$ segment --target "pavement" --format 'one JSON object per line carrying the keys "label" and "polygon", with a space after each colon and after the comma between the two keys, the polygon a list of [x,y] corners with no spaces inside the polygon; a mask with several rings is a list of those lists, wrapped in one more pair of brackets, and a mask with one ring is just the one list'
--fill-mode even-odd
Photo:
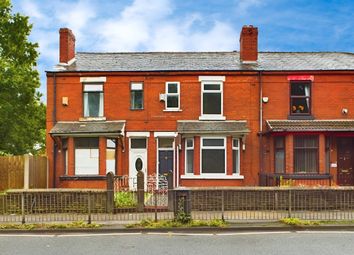
{"label": "pavement", "polygon": [[74,228],[52,229],[34,229],[30,230],[14,229],[0,229],[0,234],[12,234],[10,233],[19,234],[24,233],[53,234],[78,233],[152,233],[201,233],[244,232],[275,231],[273,232],[282,231],[350,231],[354,231],[354,224],[344,224],[340,223],[336,224],[310,225],[299,226],[293,225],[289,225],[278,222],[247,222],[245,223],[232,223],[225,227],[189,227],[167,228],[127,228],[122,224],[106,224],[99,228]]}

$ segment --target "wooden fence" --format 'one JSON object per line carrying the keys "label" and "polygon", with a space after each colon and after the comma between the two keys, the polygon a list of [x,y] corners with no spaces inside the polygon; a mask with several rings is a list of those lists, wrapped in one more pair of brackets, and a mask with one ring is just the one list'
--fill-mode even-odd
{"label": "wooden fence", "polygon": [[0,190],[15,189],[19,189],[26,188],[24,189],[41,188],[47,188],[47,158],[42,156],[20,155],[22,156],[0,156]]}

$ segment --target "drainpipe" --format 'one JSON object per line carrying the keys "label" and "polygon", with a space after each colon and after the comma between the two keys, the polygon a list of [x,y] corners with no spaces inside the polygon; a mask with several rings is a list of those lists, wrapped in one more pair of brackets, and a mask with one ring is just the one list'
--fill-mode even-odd
{"label": "drainpipe", "polygon": [[[56,73],[54,73],[53,76],[54,81],[53,82],[53,114],[52,112],[53,125],[57,124],[56,123]],[[56,167],[57,149],[57,145],[54,139],[53,156],[53,188],[56,188]]]}
{"label": "drainpipe", "polygon": [[261,186],[262,182],[261,184],[261,178],[263,174],[263,139],[262,135],[263,129],[263,113],[262,90],[262,71],[259,71],[258,73],[259,91],[259,163],[260,178],[259,180]]}

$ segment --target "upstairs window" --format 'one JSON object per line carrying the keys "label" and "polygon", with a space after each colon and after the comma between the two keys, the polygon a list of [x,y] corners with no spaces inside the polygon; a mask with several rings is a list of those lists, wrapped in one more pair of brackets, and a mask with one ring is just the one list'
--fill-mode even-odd
{"label": "upstairs window", "polygon": [[166,82],[166,95],[165,106],[166,110],[179,110],[180,108],[180,83],[178,82]]}
{"label": "upstairs window", "polygon": [[310,115],[311,113],[311,82],[309,81],[292,81],[290,84],[291,87],[290,92],[290,111],[291,115]]}
{"label": "upstairs window", "polygon": [[202,115],[210,115],[208,116],[217,115],[222,115],[222,83],[220,82],[203,82],[202,85]]}
{"label": "upstairs window", "polygon": [[134,110],[139,110],[143,109],[143,83],[131,83],[131,109]]}
{"label": "upstairs window", "polygon": [[103,117],[103,84],[84,84],[83,94],[84,98],[84,117]]}

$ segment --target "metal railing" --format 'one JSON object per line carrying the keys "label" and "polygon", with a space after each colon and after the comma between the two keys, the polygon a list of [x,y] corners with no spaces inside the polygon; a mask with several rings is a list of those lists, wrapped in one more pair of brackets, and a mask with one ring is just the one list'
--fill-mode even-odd
{"label": "metal railing", "polygon": [[289,188],[269,187],[255,187],[253,188],[195,189],[168,189],[165,194],[157,189],[149,191],[133,190],[114,192],[113,201],[109,199],[109,191],[99,190],[54,190],[20,191],[8,192],[0,195],[0,223],[10,222],[15,223],[68,222],[74,221],[117,222],[123,223],[136,222],[145,219],[157,220],[164,219],[173,219],[182,212],[197,220],[223,219],[227,221],[273,221],[288,217],[312,220],[354,220],[354,187],[299,188],[293,187]]}

